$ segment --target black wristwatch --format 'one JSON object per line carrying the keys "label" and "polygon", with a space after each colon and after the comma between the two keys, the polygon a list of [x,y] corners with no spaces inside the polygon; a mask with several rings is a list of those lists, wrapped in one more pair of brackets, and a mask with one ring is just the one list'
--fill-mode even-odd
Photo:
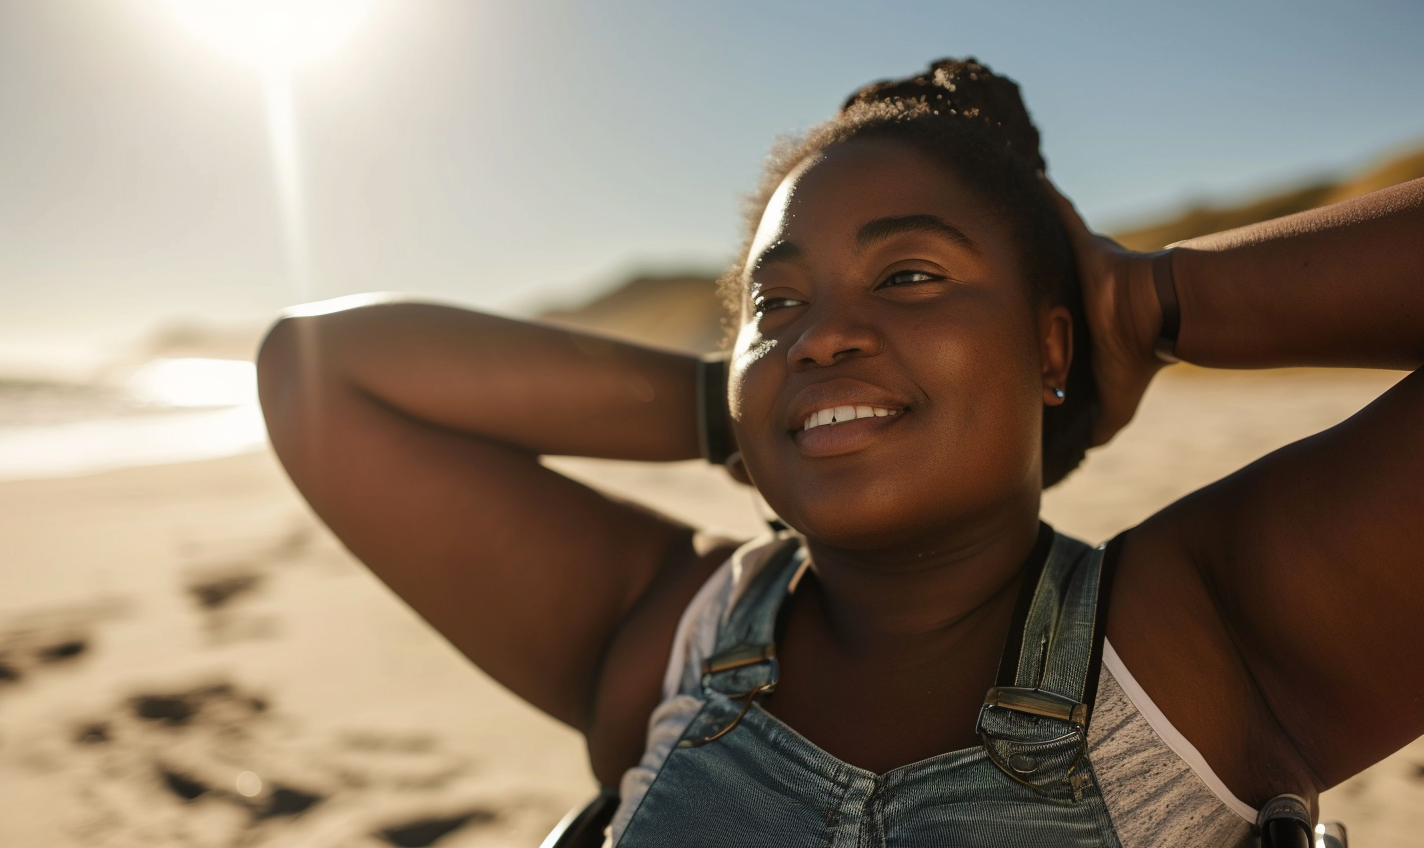
{"label": "black wristwatch", "polygon": [[728,357],[725,353],[706,355],[699,361],[696,371],[696,397],[699,445],[703,456],[709,463],[722,464],[733,454],[733,439],[730,427],[730,417],[727,394],[728,370]]}

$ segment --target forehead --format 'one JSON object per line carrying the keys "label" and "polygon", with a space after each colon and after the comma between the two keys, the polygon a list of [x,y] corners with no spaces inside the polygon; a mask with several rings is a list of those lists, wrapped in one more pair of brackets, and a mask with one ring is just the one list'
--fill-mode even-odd
{"label": "forehead", "polygon": [[995,219],[985,202],[944,163],[908,143],[888,139],[858,139],[835,145],[796,166],[780,184],[763,211],[748,256],[749,272],[766,249],[779,242],[792,242],[808,248],[823,240],[846,240],[863,224],[878,218],[923,214],[935,216],[953,224],[990,250],[1009,246],[1006,228]]}

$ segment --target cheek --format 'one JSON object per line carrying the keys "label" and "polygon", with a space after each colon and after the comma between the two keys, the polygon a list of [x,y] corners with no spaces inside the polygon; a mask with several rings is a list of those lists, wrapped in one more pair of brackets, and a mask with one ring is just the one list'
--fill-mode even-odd
{"label": "cheek", "polygon": [[911,469],[917,479],[935,480],[942,491],[957,490],[957,497],[973,498],[973,490],[989,494],[1004,485],[1017,486],[1026,478],[1035,478],[1041,451],[1042,394],[1039,362],[1031,331],[1016,320],[997,324],[994,332],[967,333],[938,342],[925,341],[920,350],[935,366],[933,389],[927,391],[927,422],[932,425],[922,448],[926,461]]}
{"label": "cheek", "polygon": [[778,340],[764,337],[754,321],[744,321],[733,346],[731,360],[729,364],[728,403],[734,422],[734,429],[748,414],[757,419],[757,410],[766,408],[774,398],[777,387],[775,383],[781,376],[766,373],[773,367],[770,357],[778,347]]}

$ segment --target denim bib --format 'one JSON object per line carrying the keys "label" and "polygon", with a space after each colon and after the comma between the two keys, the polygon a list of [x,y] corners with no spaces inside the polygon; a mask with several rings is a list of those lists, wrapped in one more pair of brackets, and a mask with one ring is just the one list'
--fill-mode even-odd
{"label": "denim bib", "polygon": [[779,672],[773,640],[777,614],[807,553],[798,540],[790,540],[751,581],[718,631],[716,649],[702,669],[703,706],[686,728],[623,831],[618,848],[682,846],[755,846],[1021,848],[1121,848],[1087,755],[1087,725],[1098,678],[1104,621],[1098,598],[1106,589],[1103,552],[1042,526],[1040,546],[1049,548],[1036,574],[1030,571],[994,687],[988,691],[976,725],[982,744],[876,774],[844,763],[814,745],[758,705],[757,696],[774,688]]}

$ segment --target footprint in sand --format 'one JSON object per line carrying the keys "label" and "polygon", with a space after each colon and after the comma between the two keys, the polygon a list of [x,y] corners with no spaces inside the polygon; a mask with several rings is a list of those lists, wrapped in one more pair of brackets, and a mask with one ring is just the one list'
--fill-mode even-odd
{"label": "footprint in sand", "polygon": [[195,569],[189,572],[184,579],[184,591],[201,616],[202,626],[211,645],[221,645],[243,640],[272,638],[279,634],[278,622],[273,616],[256,613],[243,603],[258,595],[267,579],[265,572],[259,567],[244,563],[214,568]]}
{"label": "footprint in sand", "polygon": [[74,665],[88,654],[94,646],[97,626],[104,620],[121,617],[127,610],[127,604],[117,600],[105,600],[89,604],[28,612],[0,619],[0,687],[20,684],[37,674]]}
{"label": "footprint in sand", "polygon": [[[354,846],[415,848],[453,841],[463,845],[482,829],[504,825],[511,805],[481,801],[461,779],[471,771],[470,759],[451,753],[435,735],[378,730],[309,734],[273,709],[267,696],[224,680],[201,685],[136,694],[72,727],[68,745],[87,765],[80,780],[70,830],[83,844],[101,846],[154,845],[216,848],[297,844],[319,848]],[[517,818],[538,806],[536,802],[514,812]]]}
{"label": "footprint in sand", "polygon": [[310,519],[303,516],[286,521],[287,529],[276,534],[248,532],[234,539],[210,528],[198,534],[190,530],[178,543],[179,553],[189,564],[181,580],[183,592],[197,611],[210,644],[219,645],[246,640],[273,638],[281,633],[277,618],[254,610],[252,602],[258,599],[278,566],[301,560],[309,551],[317,535]]}
{"label": "footprint in sand", "polygon": [[398,848],[423,848],[434,845],[446,836],[470,825],[488,823],[495,819],[495,814],[489,811],[476,809],[459,815],[448,817],[420,819],[385,828],[377,832],[378,837],[389,844]]}

